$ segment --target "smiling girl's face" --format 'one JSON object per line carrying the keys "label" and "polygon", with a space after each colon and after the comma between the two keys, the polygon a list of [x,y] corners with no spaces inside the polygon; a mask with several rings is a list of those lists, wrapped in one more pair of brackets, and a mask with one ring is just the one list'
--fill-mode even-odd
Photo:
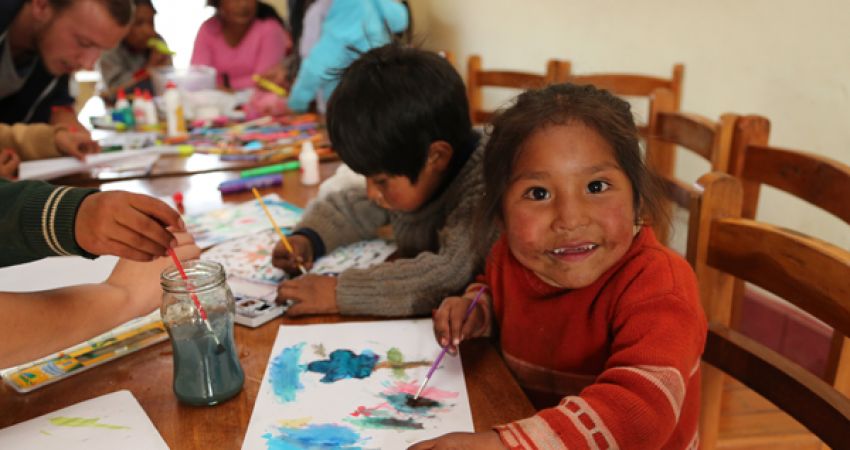
{"label": "smiling girl's face", "polygon": [[573,289],[589,286],[617,262],[629,250],[634,234],[635,215],[632,185],[617,161],[612,147],[594,129],[574,120],[564,125],[552,125],[535,131],[524,143],[513,169],[502,204],[505,232],[510,250],[517,260],[549,285]]}

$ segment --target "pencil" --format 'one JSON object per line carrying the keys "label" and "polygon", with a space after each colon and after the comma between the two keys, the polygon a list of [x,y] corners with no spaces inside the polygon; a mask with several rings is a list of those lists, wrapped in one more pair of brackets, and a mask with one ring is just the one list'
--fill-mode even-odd
{"label": "pencil", "polygon": [[[287,250],[297,258],[293,249],[291,245],[285,235],[280,229],[276,223],[273,217],[256,188],[251,188],[254,195],[263,209],[268,218],[272,224],[274,229],[278,234],[280,238]],[[301,263],[298,263],[299,270],[304,274],[307,274],[307,271]]]}

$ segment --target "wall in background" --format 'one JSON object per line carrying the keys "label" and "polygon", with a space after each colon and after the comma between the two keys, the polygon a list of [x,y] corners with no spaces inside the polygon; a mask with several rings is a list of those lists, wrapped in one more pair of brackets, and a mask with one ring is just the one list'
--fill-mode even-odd
{"label": "wall in background", "polygon": [[[474,52],[482,56],[484,67],[505,68],[542,72],[547,58],[570,59],[574,73],[620,71],[669,76],[674,62],[686,64],[682,109],[714,118],[725,112],[762,114],[772,120],[771,144],[806,150],[850,164],[850,4],[845,0],[814,0],[806,3],[795,0],[646,0],[639,2],[618,1],[540,0],[521,2],[505,0],[413,0],[412,4],[415,33],[424,48],[454,51],[460,73],[465,74],[467,57]],[[759,207],[759,220],[796,228],[850,249],[850,236],[844,223],[780,192],[766,188]],[[709,166],[693,159],[680,158],[677,170],[685,179],[696,180]]]}

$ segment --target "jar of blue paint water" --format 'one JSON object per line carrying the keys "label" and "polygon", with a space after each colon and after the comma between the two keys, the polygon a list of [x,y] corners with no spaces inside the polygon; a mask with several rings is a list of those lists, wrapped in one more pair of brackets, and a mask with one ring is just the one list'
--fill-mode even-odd
{"label": "jar of blue paint water", "polygon": [[[220,264],[210,261],[193,260],[182,263],[187,280],[183,279],[179,270],[172,266],[163,271],[160,278],[163,294],[161,316],[171,338],[174,365],[173,390],[180,401],[193,405],[215,405],[234,396],[243,388],[244,376],[236,350],[233,335],[235,308],[234,298],[225,281],[224,269]],[[198,300],[206,314],[205,321],[192,296]]]}

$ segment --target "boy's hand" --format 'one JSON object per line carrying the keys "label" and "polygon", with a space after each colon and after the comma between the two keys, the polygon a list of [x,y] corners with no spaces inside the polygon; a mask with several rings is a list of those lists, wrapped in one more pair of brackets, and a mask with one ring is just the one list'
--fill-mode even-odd
{"label": "boy's hand", "polygon": [[[125,290],[130,300],[130,307],[135,308],[137,315],[146,314],[161,305],[161,289],[159,285],[160,273],[173,262],[170,257],[159,257],[149,262],[140,262],[122,259],[118,263],[106,281],[106,283]],[[179,259],[183,261],[199,258],[201,252],[188,232],[174,232],[177,245],[174,250]]]}
{"label": "boy's hand", "polygon": [[478,289],[468,289],[466,294],[462,297],[447,297],[433,315],[433,323],[435,336],[439,345],[447,348],[448,353],[453,355],[457,354],[459,344],[466,339],[481,336],[486,329],[486,318],[481,306],[482,302],[489,301],[487,292],[482,293],[476,306],[471,312],[466,321],[463,320],[469,306],[478,292]]}
{"label": "boy's hand", "polygon": [[292,247],[294,254],[288,251],[287,248],[282,241],[278,241],[273,250],[272,257],[272,264],[290,274],[295,275],[300,274],[299,263],[309,270],[312,266],[313,260],[313,251],[312,246],[308,238],[304,236],[296,234],[286,238]]}
{"label": "boy's hand", "polygon": [[181,231],[185,229],[179,213],[160,200],[144,195],[118,191],[112,192],[100,192],[89,195],[81,203],[75,219],[75,237],[78,245],[87,252],[97,255],[110,254],[138,261],[149,261],[156,257],[165,255],[168,248],[177,246],[177,239],[164,227],[169,226]]}
{"label": "boy's hand", "polygon": [[84,160],[86,154],[97,153],[101,150],[99,144],[91,139],[90,134],[85,130],[75,130],[59,129],[55,135],[55,140],[56,146],[60,153],[74,157],[80,160]]}
{"label": "boy's hand", "polygon": [[495,431],[487,431],[478,433],[464,433],[458,432],[446,434],[437,438],[420,442],[408,448],[408,450],[430,450],[481,449],[485,450],[502,449],[506,449],[498,435]]}
{"label": "boy's hand", "polygon": [[286,316],[298,316],[312,314],[334,314],[339,312],[336,300],[336,277],[309,274],[290,280],[286,281],[279,285],[277,298],[279,303],[288,299],[294,300],[295,304],[286,311]]}
{"label": "boy's hand", "polygon": [[17,179],[19,170],[20,158],[14,150],[10,149],[0,150],[0,178],[5,178],[11,180]]}

